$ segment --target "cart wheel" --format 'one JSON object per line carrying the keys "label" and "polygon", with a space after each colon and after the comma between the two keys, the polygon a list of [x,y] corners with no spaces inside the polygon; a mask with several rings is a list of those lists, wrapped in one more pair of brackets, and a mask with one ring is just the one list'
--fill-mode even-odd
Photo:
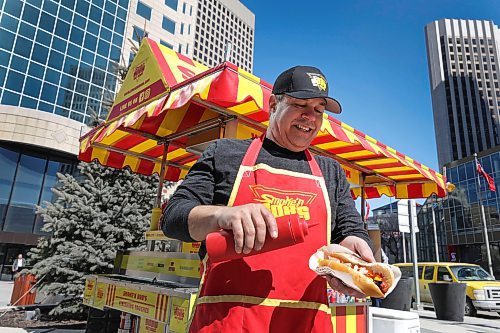
{"label": "cart wheel", "polygon": [[473,304],[472,303],[471,299],[468,297],[467,296],[465,306],[464,313],[466,316],[470,316],[472,317],[476,316],[477,312],[477,311]]}

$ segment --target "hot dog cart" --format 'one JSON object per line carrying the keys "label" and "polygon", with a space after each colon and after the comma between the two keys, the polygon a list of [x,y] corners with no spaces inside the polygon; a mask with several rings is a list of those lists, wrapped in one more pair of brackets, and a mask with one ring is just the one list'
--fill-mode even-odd
{"label": "hot dog cart", "polygon": [[[152,215],[150,230],[146,232],[149,251],[119,253],[115,261],[113,274],[87,277],[83,302],[92,308],[101,310],[112,309],[121,311],[121,316],[114,319],[122,332],[185,332],[195,301],[200,274],[200,262],[197,252],[199,244],[175,243],[173,252],[153,251],[155,242],[164,242],[166,238],[161,231],[158,223],[161,212],[161,193],[164,181],[177,181],[183,178],[205,148],[218,138],[254,138],[265,132],[268,122],[268,101],[272,88],[270,84],[228,62],[210,69],[147,38],[142,43],[105,122],[80,138],[79,159],[87,162],[96,161],[105,166],[121,169],[126,168],[144,175],[158,174],[160,178],[158,195]],[[440,174],[325,113],[322,127],[311,146],[311,152],[335,158],[342,166],[350,184],[353,198],[360,198],[363,217],[364,200],[385,195],[398,198],[425,198],[435,192],[439,197],[445,195],[445,180]],[[368,332],[368,303],[333,296],[331,300],[332,316],[335,332]]]}

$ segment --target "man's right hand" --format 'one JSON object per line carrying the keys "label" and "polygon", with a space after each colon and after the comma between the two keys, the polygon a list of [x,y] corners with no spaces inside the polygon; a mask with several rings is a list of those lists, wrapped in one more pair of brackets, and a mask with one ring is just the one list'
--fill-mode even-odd
{"label": "man's right hand", "polygon": [[192,238],[199,241],[204,240],[208,233],[223,229],[232,231],[234,236],[235,246],[236,253],[248,253],[253,250],[260,250],[265,242],[266,235],[268,232],[271,238],[276,238],[278,235],[276,220],[272,214],[266,207],[261,204],[252,204],[231,207],[221,206],[198,206],[192,209],[189,215],[188,220],[189,231]]}
{"label": "man's right hand", "polygon": [[267,233],[268,231],[271,238],[276,238],[278,234],[276,221],[273,215],[266,207],[261,204],[252,204],[230,207],[224,207],[215,214],[217,224],[221,229],[232,230],[234,237],[236,253],[249,253],[252,249],[259,250],[263,247]]}

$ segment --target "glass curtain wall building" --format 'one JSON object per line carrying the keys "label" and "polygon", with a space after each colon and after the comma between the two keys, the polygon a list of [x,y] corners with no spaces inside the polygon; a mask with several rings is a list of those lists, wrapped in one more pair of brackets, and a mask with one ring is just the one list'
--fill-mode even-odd
{"label": "glass curtain wall building", "polygon": [[0,264],[0,279],[8,279],[13,259],[33,246],[41,234],[42,219],[35,214],[35,206],[54,199],[50,189],[57,184],[56,172],[73,173],[77,163],[78,139],[84,131],[83,126],[95,120],[94,114],[102,119],[106,117],[117,87],[118,79],[118,65],[121,61],[130,0],[0,0],[0,171]]}
{"label": "glass curtain wall building", "polygon": [[38,237],[45,234],[41,231],[43,220],[36,212],[36,205],[41,205],[46,201],[53,202],[55,198],[51,188],[57,185],[57,178],[56,173],[71,174],[75,173],[77,163],[76,158],[69,158],[63,155],[54,155],[48,156],[35,149],[30,149],[22,145],[8,146],[0,143],[0,194],[0,243],[0,279],[8,279],[10,275],[10,264],[19,253],[26,253],[29,246],[25,244],[35,244]]}
{"label": "glass curtain wall building", "polygon": [[[433,262],[437,261],[435,247],[435,240],[433,223],[436,223],[436,229],[439,259],[441,261],[451,261],[450,253],[448,251],[444,219],[444,206],[445,202],[440,198],[429,197],[421,207],[417,215],[419,231],[417,234],[417,255],[419,261],[426,261]],[[434,220],[432,214],[432,210],[434,210]]]}
{"label": "glass curtain wall building", "polygon": [[89,123],[92,110],[102,118],[106,117],[109,105],[102,100],[112,100],[117,82],[117,64],[120,60],[128,9],[128,0],[62,0],[58,1],[48,0],[0,0],[0,88],[0,100],[3,105],[20,106],[56,114],[82,122]]}
{"label": "glass curtain wall building", "polygon": [[[478,159],[483,168],[495,181],[497,192],[490,191],[484,178],[480,177],[481,186],[479,191],[476,184],[477,174],[474,158],[470,157],[447,164],[446,172],[447,180],[456,186],[455,190],[449,194],[447,198],[437,199],[435,207],[435,211],[438,230],[438,244],[440,244],[440,259],[447,261],[469,262],[479,264],[487,269],[487,259],[479,199],[479,193],[481,193],[487,227],[494,270],[496,277],[500,276],[500,222],[499,218],[500,206],[500,145],[480,154]],[[434,243],[432,229],[432,219],[430,209],[432,202],[430,198],[425,204],[426,210],[422,210],[418,217],[420,231],[417,235],[419,248],[419,260],[428,261],[434,261]]]}

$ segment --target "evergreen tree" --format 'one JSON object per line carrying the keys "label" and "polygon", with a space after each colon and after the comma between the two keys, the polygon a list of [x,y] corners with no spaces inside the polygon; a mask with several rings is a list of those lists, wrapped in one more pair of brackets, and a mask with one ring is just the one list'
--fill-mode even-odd
{"label": "evergreen tree", "polygon": [[63,295],[68,298],[50,313],[58,318],[83,316],[85,308],[81,303],[85,280],[84,276],[88,274],[105,274],[111,272],[117,251],[145,246],[144,233],[149,225],[152,208],[158,184],[158,177],[145,177],[126,170],[119,170],[103,167],[96,163],[85,163],[81,162],[78,167],[80,173],[76,178],[71,175],[58,174],[59,185],[52,189],[58,199],[53,203],[45,202],[46,207],[38,207],[37,213],[42,214],[44,221],[43,231],[52,234],[48,237],[40,239],[36,248],[31,251],[30,256],[35,263],[30,272],[36,275],[38,279],[44,277],[40,284],[40,289],[51,295]]}

